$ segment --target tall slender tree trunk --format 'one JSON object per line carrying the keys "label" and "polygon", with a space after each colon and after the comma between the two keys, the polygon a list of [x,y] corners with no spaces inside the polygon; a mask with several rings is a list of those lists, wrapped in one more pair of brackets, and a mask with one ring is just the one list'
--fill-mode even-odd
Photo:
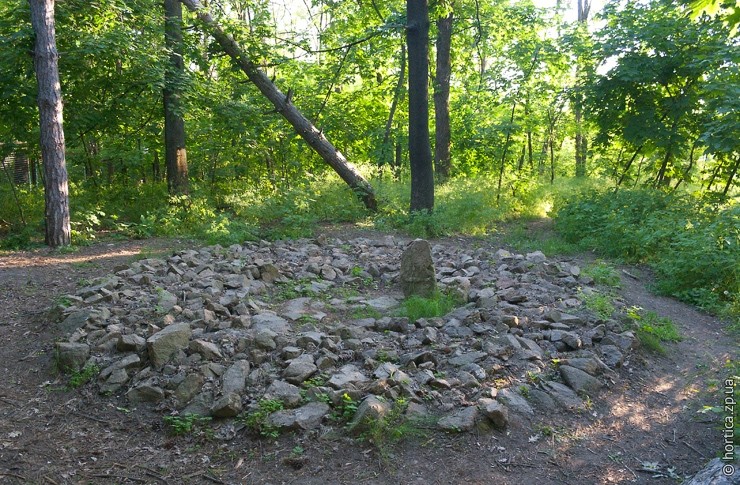
{"label": "tall slender tree trunk", "polygon": [[24,150],[17,150],[14,155],[14,166],[13,170],[14,174],[13,180],[15,185],[29,185],[29,160]]}
{"label": "tall slender tree trunk", "polygon": [[[585,134],[583,110],[583,91],[581,85],[581,80],[584,74],[583,57],[579,55],[576,61],[576,81],[574,107],[574,114],[576,127],[575,144],[575,177],[582,177],[586,176],[588,142]],[[578,0],[577,6],[578,10],[578,23],[586,28],[588,18],[591,6],[590,0]]]}
{"label": "tall slender tree trunk", "polygon": [[405,43],[401,43],[400,68],[399,77],[396,86],[385,129],[382,147],[382,157],[380,164],[382,165],[388,162],[390,166],[393,166],[393,147],[391,141],[391,135],[395,113],[404,90],[406,73],[406,47]]}
{"label": "tall slender tree trunk", "polygon": [[181,81],[184,69],[182,42],[182,4],[177,0],[164,0],[165,18],[165,44],[169,54],[169,63],[165,72],[165,83],[163,92],[164,112],[165,163],[167,171],[167,179],[169,192],[173,195],[187,194],[189,190],[188,170],[185,140],[185,128],[181,103]]}
{"label": "tall slender tree trunk", "polygon": [[262,70],[257,67],[231,36],[225,33],[221,27],[205,9],[198,0],[180,0],[190,10],[196,13],[199,20],[208,28],[209,32],[219,44],[226,54],[232,58],[248,78],[273,105],[276,111],[285,118],[308,144],[353,190],[369,210],[373,211],[377,210],[377,201],[372,187],[364,178],[326,138],[321,130],[312,124],[293,104],[291,91],[286,95],[281,92]]}
{"label": "tall slender tree trunk", "polygon": [[449,177],[451,168],[451,156],[450,152],[451,144],[450,109],[449,99],[450,95],[451,63],[451,47],[453,20],[453,14],[451,11],[447,16],[437,20],[436,67],[434,86],[435,130],[435,141],[434,164],[436,174],[439,180],[444,180]]}
{"label": "tall slender tree trunk", "polygon": [[428,83],[429,67],[428,63],[429,29],[429,17],[427,0],[407,0],[407,28],[406,33],[408,49],[409,67],[409,152],[411,175],[411,199],[410,208],[411,212],[426,210],[432,212],[434,204],[434,178],[429,130]]}
{"label": "tall slender tree trunk", "polygon": [[505,167],[506,157],[508,153],[509,144],[511,139],[511,134],[517,103],[513,102],[510,118],[503,150],[500,163],[497,187],[497,205],[500,200],[502,183]]}
{"label": "tall slender tree trunk", "polygon": [[729,192],[729,190],[732,185],[734,178],[736,175],[740,166],[740,156],[738,156],[735,161],[734,165],[729,175],[725,186],[722,193],[722,197],[726,197]]}
{"label": "tall slender tree trunk", "polygon": [[45,209],[45,243],[52,247],[67,245],[71,243],[68,183],[65,155],[65,143],[63,127],[63,111],[60,80],[58,70],[58,55],[55,38],[54,0],[29,0],[31,20],[35,35],[34,63],[38,85],[38,101],[40,120],[40,137],[41,151],[44,167]]}

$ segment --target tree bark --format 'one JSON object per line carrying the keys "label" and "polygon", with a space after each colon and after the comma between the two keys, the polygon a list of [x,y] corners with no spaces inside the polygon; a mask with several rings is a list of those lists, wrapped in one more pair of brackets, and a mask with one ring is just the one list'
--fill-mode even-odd
{"label": "tree bark", "polygon": [[453,19],[453,12],[437,21],[436,66],[434,85],[435,129],[435,146],[434,161],[435,171],[438,179],[443,180],[449,177],[451,168],[451,156],[450,152],[451,144],[450,111],[449,99],[450,95],[451,63],[451,46]]}
{"label": "tree bark", "polygon": [[410,212],[432,211],[434,204],[434,178],[429,130],[428,75],[429,68],[428,55],[429,18],[427,0],[407,0],[407,29],[406,33],[408,49],[409,71],[409,154],[411,174],[411,195]]}
{"label": "tree bark", "polygon": [[13,170],[14,174],[13,180],[15,185],[29,185],[29,160],[25,152],[21,150],[17,150],[14,155],[14,166]]}
{"label": "tree bark", "polygon": [[[584,133],[583,106],[583,91],[580,85],[580,81],[583,74],[583,61],[580,55],[576,58],[576,81],[574,107],[574,112],[576,128],[575,143],[575,177],[585,177],[587,164],[587,139]],[[578,23],[585,27],[588,20],[591,4],[589,0],[578,0],[577,5]]]}
{"label": "tree bark", "polygon": [[394,118],[397,107],[402,95],[405,83],[406,61],[406,44],[401,42],[400,69],[399,78],[395,89],[394,96],[390,109],[388,118],[385,129],[382,147],[382,158],[379,165],[385,164],[388,160],[390,166],[393,167],[393,151],[390,139]]}
{"label": "tree bark", "polygon": [[507,132],[500,165],[497,188],[497,204],[500,202],[501,190],[503,175],[504,175],[506,158],[508,151],[511,135],[512,127],[515,115],[515,111],[517,103],[515,101],[512,106],[509,123],[509,127],[507,130]]}
{"label": "tree bark", "polygon": [[731,172],[728,177],[727,181],[722,193],[722,197],[726,197],[729,192],[729,190],[732,185],[733,180],[737,173],[740,166],[740,156],[736,160]]}
{"label": "tree bark", "polygon": [[187,194],[189,190],[187,156],[185,140],[185,128],[181,103],[181,79],[184,69],[182,42],[182,6],[178,0],[164,0],[165,18],[165,45],[169,53],[169,63],[165,72],[165,82],[163,92],[164,117],[165,159],[167,175],[168,188],[170,195],[180,195]]}
{"label": "tree bark", "polygon": [[54,10],[54,0],[29,0],[31,15],[31,21],[35,35],[34,65],[38,84],[38,104],[39,108],[41,153],[44,164],[45,212],[45,243],[52,247],[67,245],[71,243],[68,183],[65,155],[65,142],[63,128],[63,112],[61,90],[58,69],[58,53],[56,48]]}
{"label": "tree bark", "polygon": [[372,187],[362,176],[326,138],[321,130],[314,126],[293,104],[291,98],[291,90],[286,96],[275,85],[252,61],[231,36],[227,35],[221,27],[204,8],[198,0],[180,0],[189,10],[193,11],[226,53],[231,57],[248,78],[273,105],[277,111],[293,126],[296,131],[308,144],[354,191],[368,209],[372,211],[377,211],[377,201]]}

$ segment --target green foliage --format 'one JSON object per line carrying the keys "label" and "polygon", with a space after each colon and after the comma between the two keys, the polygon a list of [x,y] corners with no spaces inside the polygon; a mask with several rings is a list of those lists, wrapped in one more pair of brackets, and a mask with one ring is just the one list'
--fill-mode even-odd
{"label": "green foliage", "polygon": [[194,414],[186,414],[181,416],[177,415],[171,416],[165,416],[163,419],[168,428],[173,435],[179,435],[188,434],[204,426],[211,421],[211,417]]}
{"label": "green foliage", "polygon": [[668,317],[660,317],[657,313],[650,311],[645,312],[641,308],[633,307],[628,310],[627,314],[634,324],[638,338],[643,345],[650,350],[661,354],[665,354],[665,349],[662,343],[667,342],[677,342],[683,340],[675,324]]}
{"label": "green foliage", "polygon": [[606,319],[611,317],[615,310],[611,296],[594,291],[594,292],[587,294],[581,293],[580,297],[586,307],[603,319]]}
{"label": "green foliage", "polygon": [[68,383],[68,389],[76,389],[82,386],[87,383],[93,379],[99,374],[101,370],[99,366],[95,365],[86,365],[84,368],[70,372],[70,375]]}
{"label": "green foliage", "polygon": [[360,435],[360,439],[368,441],[374,445],[383,459],[387,459],[391,457],[393,448],[403,441],[411,439],[418,439],[426,436],[427,432],[422,426],[431,424],[432,417],[429,423],[425,423],[419,420],[410,419],[406,414],[408,407],[408,401],[402,397],[392,402],[391,410],[383,416],[379,418],[366,423],[366,430]]}
{"label": "green foliage", "polygon": [[569,242],[564,239],[557,233],[546,230],[529,229],[527,221],[512,224],[502,231],[504,234],[503,241],[518,251],[525,252],[530,252],[538,250],[549,256],[575,254],[579,249],[577,245]]}
{"label": "green foliage", "polygon": [[240,419],[248,428],[264,437],[273,438],[277,438],[280,432],[279,428],[269,422],[269,415],[275,412],[284,409],[284,405],[281,401],[274,399],[263,399],[259,401],[257,409],[250,412],[240,417]]}
{"label": "green foliage", "polygon": [[740,207],[735,203],[722,204],[711,199],[685,194],[667,194],[653,190],[622,190],[616,193],[595,191],[559,201],[555,208],[556,229],[566,240],[597,251],[604,255],[632,262],[646,262],[656,270],[658,290],[713,311],[720,311],[736,318],[740,291]]}
{"label": "green foliage", "polygon": [[359,402],[353,399],[348,393],[344,393],[341,397],[340,402],[335,406],[333,411],[330,416],[333,420],[344,423],[350,422],[354,416],[359,406]]}
{"label": "green foliage", "polygon": [[380,229],[401,229],[413,236],[422,237],[438,237],[454,234],[485,235],[493,233],[498,223],[517,216],[531,214],[543,215],[541,208],[530,196],[536,186],[535,184],[522,186],[516,196],[505,193],[500,202],[496,202],[496,180],[479,175],[478,177],[460,177],[452,179],[435,189],[435,210],[431,213],[423,213],[409,214],[409,186],[405,183],[392,183],[386,181],[378,184],[379,197],[383,202],[380,213],[374,220],[375,226]]}
{"label": "green foliage", "polygon": [[412,322],[422,318],[440,317],[445,315],[461,304],[460,300],[453,294],[444,294],[438,291],[433,297],[426,298],[416,295],[411,296],[403,301],[398,312],[399,315],[406,317]]}
{"label": "green foliage", "polygon": [[591,264],[590,264],[583,269],[583,273],[593,279],[596,284],[613,288],[617,288],[621,287],[621,279],[618,272],[612,264],[604,261],[597,261]]}

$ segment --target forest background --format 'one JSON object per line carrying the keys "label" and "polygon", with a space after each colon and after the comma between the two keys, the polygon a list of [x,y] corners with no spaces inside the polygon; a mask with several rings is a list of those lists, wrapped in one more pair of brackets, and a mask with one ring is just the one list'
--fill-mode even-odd
{"label": "forest background", "polygon": [[[646,263],[655,269],[657,290],[740,321],[740,215],[738,173],[740,162],[740,44],[737,33],[740,14],[733,2],[702,0],[685,5],[662,0],[608,1],[592,12],[590,1],[454,0],[400,2],[309,0],[286,5],[267,0],[204,2],[213,20],[241,49],[243,63],[224,52],[213,29],[175,1],[131,0],[92,1],[66,0],[55,3],[60,85],[63,98],[72,241],[76,246],[103,237],[187,236],[222,246],[251,240],[310,236],[317,224],[351,222],[428,237],[456,234],[484,236],[503,231],[508,243],[552,254],[592,250],[619,261]],[[34,34],[27,1],[15,0],[0,4],[0,159],[4,160],[0,194],[0,247],[11,250],[35,245],[45,237],[44,177],[34,69]],[[377,206],[348,186],[280,114],[293,107],[354,166]],[[430,69],[420,77],[408,33],[412,31],[411,3],[428,19],[429,34],[420,29]],[[521,222],[542,217],[553,218],[556,234],[535,238],[523,232]],[[284,98],[271,102],[253,84],[244,64],[262,73]],[[412,82],[421,78],[431,107],[422,112]],[[181,125],[176,149],[167,135],[173,125]],[[431,126],[431,140],[412,130]],[[427,149],[421,166],[413,151]],[[420,185],[419,173],[430,176]]]}

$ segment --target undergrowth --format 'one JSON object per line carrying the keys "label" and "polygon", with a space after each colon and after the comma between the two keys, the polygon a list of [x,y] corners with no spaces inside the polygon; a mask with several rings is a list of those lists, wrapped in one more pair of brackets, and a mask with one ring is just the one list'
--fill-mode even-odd
{"label": "undergrowth", "polygon": [[680,342],[682,338],[674,322],[670,318],[660,316],[656,313],[651,311],[644,311],[640,308],[636,307],[630,307],[627,312],[627,316],[633,321],[637,336],[643,346],[649,350],[661,354],[667,353],[662,343],[671,342]]}
{"label": "undergrowth", "polygon": [[568,241],[596,251],[606,256],[634,263],[647,263],[654,269],[657,277],[656,289],[663,294],[669,295],[740,321],[740,205],[732,202],[721,202],[715,199],[687,194],[666,194],[657,190],[639,189],[614,192],[593,191],[574,197],[562,199],[555,206],[556,230]]}

